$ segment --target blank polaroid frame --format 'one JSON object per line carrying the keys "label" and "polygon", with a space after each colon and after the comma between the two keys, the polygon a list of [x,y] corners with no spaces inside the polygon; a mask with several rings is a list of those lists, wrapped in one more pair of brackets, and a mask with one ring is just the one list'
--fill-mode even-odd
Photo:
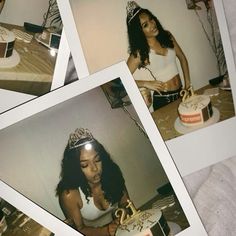
{"label": "blank polaroid frame", "polygon": [[[120,78],[126,90],[136,112],[148,136],[154,150],[159,159],[162,166],[173,188],[188,221],[190,226],[176,235],[181,236],[193,235],[194,236],[203,236],[207,235],[198,215],[184,185],[167,148],[150,115],[138,90],[125,62],[120,62],[120,63],[105,69],[88,77],[53,91],[32,101],[22,105],[4,114],[0,117],[0,135],[5,132],[14,125],[20,124],[21,127],[27,128],[27,124],[34,119],[33,114],[43,120],[44,112],[50,112],[50,108],[60,111],[60,107],[64,105],[68,109],[72,108],[70,105],[68,108],[67,104],[78,96],[91,91],[100,86],[117,78]],[[97,111],[95,110],[88,109],[88,114],[97,120],[99,117],[96,117]],[[8,171],[5,166],[4,171],[1,170],[1,179],[5,179]],[[63,119],[59,122],[58,127],[70,125]],[[34,132],[34,139],[37,140],[39,129],[38,132]],[[70,118],[70,113],[66,113],[71,120],[76,118],[71,117]],[[132,140],[127,140],[123,137],[128,143],[136,141]],[[103,135],[110,139],[112,138],[105,133]],[[80,119],[75,119],[79,126]],[[78,104],[78,100],[74,100],[74,104]],[[6,143],[3,145],[11,145],[10,143]],[[24,123],[17,123],[18,121],[25,122]],[[28,168],[25,162],[26,167],[30,171],[31,168]],[[25,118],[29,118],[29,122],[25,119]],[[3,180],[9,184],[9,181]],[[58,114],[59,118],[61,113],[57,113]],[[77,105],[78,111],[79,115],[79,108]],[[39,122],[35,122],[36,126]],[[11,181],[15,181],[14,177]],[[5,135],[3,140],[6,140]],[[24,149],[21,150],[28,150],[28,148]],[[87,101],[85,105],[88,105]],[[54,118],[50,116],[52,120]]]}
{"label": "blank polaroid frame", "polygon": [[49,230],[53,235],[58,236],[70,235],[74,236],[78,235],[78,232],[74,230],[70,227],[63,223],[58,219],[50,214],[15,190],[8,185],[2,181],[0,179],[0,198],[1,198],[10,204],[18,210],[22,212],[26,215],[31,218],[38,223]]}
{"label": "blank polaroid frame", "polygon": [[[236,148],[232,140],[235,140],[235,129],[236,117],[233,117],[215,124],[175,138],[165,141],[182,176],[184,176],[212,164],[216,163],[235,154]],[[71,51],[76,55],[78,59],[86,60],[84,51],[88,52],[92,50],[97,53],[98,52],[94,49],[99,47],[99,33],[96,38],[90,37],[94,42],[91,48],[85,48],[85,42],[81,40],[83,34],[78,28],[76,31],[76,23],[73,16],[73,10],[71,7],[71,0],[58,0],[58,5],[60,9],[65,28],[65,32],[68,36],[69,44]],[[232,51],[223,5],[223,0],[214,0],[214,5],[218,20],[219,27],[221,31],[221,36],[230,79],[234,104],[234,109],[236,104],[236,94],[235,90],[236,86],[236,81],[232,78],[236,78],[236,74]],[[96,54],[93,55],[94,65],[90,65],[87,61],[88,66],[92,71],[96,71],[96,67],[99,68],[100,63],[99,58],[95,59]],[[98,19],[93,27],[97,27],[102,32],[102,26]],[[86,16],[84,19],[89,21],[90,18],[98,16],[91,10],[89,19]],[[111,23],[113,18],[112,14],[105,8],[103,8],[111,18]],[[112,30],[113,34],[116,29],[115,27],[112,28],[106,27],[107,31]],[[92,32],[92,28],[90,26],[86,35],[87,36]],[[100,53],[98,54],[103,56],[103,62],[107,60],[107,57]],[[76,68],[78,68],[77,64],[79,60],[74,60]],[[141,5],[147,5],[152,1],[148,1]],[[114,7],[113,11],[118,9],[113,3]],[[80,43],[78,50],[76,42]],[[87,1],[83,1],[84,5],[86,5]],[[123,38],[122,40],[126,40],[125,35]],[[125,25],[125,17],[123,23]],[[89,24],[93,24],[91,20]]]}

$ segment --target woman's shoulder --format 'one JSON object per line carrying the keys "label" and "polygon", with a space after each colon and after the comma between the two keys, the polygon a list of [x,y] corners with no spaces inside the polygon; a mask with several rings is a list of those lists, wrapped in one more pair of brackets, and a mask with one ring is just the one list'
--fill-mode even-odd
{"label": "woman's shoulder", "polygon": [[60,193],[60,197],[61,201],[66,202],[72,202],[77,203],[79,202],[80,204],[81,200],[81,196],[80,193],[78,189],[71,189],[67,190],[62,191],[61,195]]}
{"label": "woman's shoulder", "polygon": [[132,74],[137,68],[138,68],[141,63],[141,58],[139,52],[135,53],[137,54],[130,54],[129,58],[128,56],[127,64]]}
{"label": "woman's shoulder", "polygon": [[133,59],[134,60],[140,60],[141,56],[140,58],[140,54],[139,51],[137,51],[133,53],[130,53],[129,58]]}

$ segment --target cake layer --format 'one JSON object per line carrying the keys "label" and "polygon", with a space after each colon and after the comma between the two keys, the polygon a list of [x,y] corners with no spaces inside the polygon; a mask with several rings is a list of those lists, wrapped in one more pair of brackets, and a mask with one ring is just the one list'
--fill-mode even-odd
{"label": "cake layer", "polygon": [[143,235],[158,236],[168,236],[170,231],[170,229],[165,218],[164,217],[162,213],[159,209],[147,209],[149,210],[142,211],[128,220],[123,224],[118,227],[116,234],[116,236],[139,236]]}
{"label": "cake layer", "polygon": [[0,26],[0,58],[6,58],[11,56],[13,52],[15,40],[15,36],[14,33],[5,28]]}
{"label": "cake layer", "polygon": [[186,126],[193,126],[197,125],[202,124],[212,117],[213,114],[211,102],[209,97],[205,95],[195,95],[182,102],[181,102],[178,108],[179,117],[182,124]]}

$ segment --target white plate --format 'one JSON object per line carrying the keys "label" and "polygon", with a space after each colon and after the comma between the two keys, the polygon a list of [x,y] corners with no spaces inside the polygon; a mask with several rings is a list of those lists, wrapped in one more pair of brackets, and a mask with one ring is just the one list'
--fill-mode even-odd
{"label": "white plate", "polygon": [[227,86],[219,86],[220,89],[223,90],[231,91],[231,87]]}
{"label": "white plate", "polygon": [[19,64],[20,60],[20,57],[18,53],[14,48],[13,51],[12,56],[11,56],[7,58],[0,58],[0,68],[10,68],[15,66]]}
{"label": "white plate", "polygon": [[212,117],[202,124],[194,126],[184,126],[180,121],[179,116],[176,120],[174,126],[177,132],[182,133],[180,134],[185,134],[193,131],[198,129],[206,127],[210,125],[218,122],[220,118],[220,113],[218,109],[214,107],[212,107],[213,111],[213,115]]}
{"label": "white plate", "polygon": [[167,221],[169,222],[167,222],[170,229],[170,231],[169,236],[173,236],[180,232],[181,232],[182,229],[181,228],[179,225],[173,222]]}

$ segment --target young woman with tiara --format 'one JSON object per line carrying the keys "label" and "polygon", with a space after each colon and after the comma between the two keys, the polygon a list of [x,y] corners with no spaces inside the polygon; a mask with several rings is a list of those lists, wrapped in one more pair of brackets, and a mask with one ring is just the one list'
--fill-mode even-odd
{"label": "young woman with tiara", "polygon": [[[190,79],[188,63],[185,55],[172,34],[163,28],[159,21],[149,10],[141,8],[135,1],[129,1],[127,7],[127,22],[129,45],[129,51],[130,55],[127,61],[127,64],[132,74],[138,69],[146,69],[149,75],[148,79],[143,78],[136,80],[137,85],[140,89],[141,92],[148,107],[152,105],[154,110],[166,105],[178,99],[179,98],[179,94],[182,88],[188,89],[190,85]],[[183,72],[184,86],[182,84],[176,62],[176,58],[178,58]],[[153,94],[152,98],[148,95],[151,90]]]}
{"label": "young woman with tiara", "polygon": [[67,145],[65,149],[63,159],[61,165],[61,179],[57,187],[56,192],[59,198],[59,202],[62,210],[66,218],[66,222],[83,234],[87,236],[114,236],[120,221],[116,218],[113,219],[114,210],[120,207],[124,207],[127,205],[128,195],[125,184],[125,181],[118,165],[113,162],[110,156],[103,146],[96,140],[88,129],[79,128],[71,134]]}

